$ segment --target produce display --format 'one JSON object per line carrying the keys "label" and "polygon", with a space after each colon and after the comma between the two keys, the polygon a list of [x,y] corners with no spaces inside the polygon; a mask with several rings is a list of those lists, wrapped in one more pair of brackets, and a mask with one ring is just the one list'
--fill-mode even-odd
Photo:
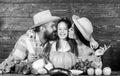
{"label": "produce display", "polygon": [[88,68],[92,68],[92,67],[91,63],[92,65],[92,61],[90,61],[87,59],[84,61],[81,60],[77,62],[73,67],[72,65],[72,69],[80,70],[84,72],[88,72],[87,71]]}
{"label": "produce display", "polygon": [[93,63],[95,62],[91,61],[87,60],[89,59],[83,60],[82,59],[80,60],[73,66],[72,67],[71,69],[75,71],[82,71],[84,72],[79,74],[83,74],[94,75],[100,76],[101,75],[108,75],[106,76],[111,75],[112,70],[111,69],[110,67],[104,67],[103,69],[98,67],[99,68],[94,67]]}

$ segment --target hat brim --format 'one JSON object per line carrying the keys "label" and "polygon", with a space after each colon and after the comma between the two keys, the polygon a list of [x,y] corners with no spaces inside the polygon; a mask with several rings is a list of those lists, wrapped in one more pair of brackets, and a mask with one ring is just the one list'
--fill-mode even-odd
{"label": "hat brim", "polygon": [[87,34],[83,27],[77,20],[79,17],[80,16],[74,15],[73,14],[72,19],[75,24],[75,25],[81,33],[86,40],[90,41],[90,37],[92,37],[88,34]]}
{"label": "hat brim", "polygon": [[42,25],[49,22],[59,20],[60,18],[61,17],[53,16],[51,17],[50,17],[44,21],[34,25],[31,27],[29,28],[32,29],[34,28]]}

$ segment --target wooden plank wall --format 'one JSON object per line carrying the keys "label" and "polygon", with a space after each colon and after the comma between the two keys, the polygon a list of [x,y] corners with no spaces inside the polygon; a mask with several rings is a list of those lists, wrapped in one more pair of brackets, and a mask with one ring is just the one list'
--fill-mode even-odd
{"label": "wooden plank wall", "polygon": [[51,10],[53,15],[56,15],[62,17],[66,16],[72,18],[70,17],[74,14],[81,16],[80,17],[86,16],[84,17],[87,17],[92,21],[94,29],[93,37],[102,45],[105,43],[107,44],[111,43],[111,47],[109,52],[108,50],[103,57],[103,60],[104,66],[109,66],[114,70],[120,70],[120,46],[119,48],[120,44],[120,0],[0,0],[0,62],[2,62],[9,54],[14,46],[15,43],[21,34],[22,35],[28,28],[29,27],[33,25],[33,23],[32,18],[34,14],[38,12],[44,10],[49,9]]}

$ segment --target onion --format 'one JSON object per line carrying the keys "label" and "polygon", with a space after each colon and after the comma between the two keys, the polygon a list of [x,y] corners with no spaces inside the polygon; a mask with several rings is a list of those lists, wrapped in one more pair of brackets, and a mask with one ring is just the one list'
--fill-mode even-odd
{"label": "onion", "polygon": [[102,70],[100,68],[96,68],[98,69],[95,69],[95,75],[101,75],[102,74]]}
{"label": "onion", "polygon": [[93,68],[89,68],[87,71],[87,74],[90,75],[94,75],[94,69]]}
{"label": "onion", "polygon": [[103,74],[106,75],[110,75],[111,73],[111,68],[109,67],[105,67],[103,70]]}

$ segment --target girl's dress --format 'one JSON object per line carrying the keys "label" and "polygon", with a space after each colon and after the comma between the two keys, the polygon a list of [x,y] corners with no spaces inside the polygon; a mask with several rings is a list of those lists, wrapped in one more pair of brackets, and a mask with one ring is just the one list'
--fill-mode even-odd
{"label": "girl's dress", "polygon": [[56,50],[56,42],[53,44],[52,45],[49,58],[52,63],[53,64],[55,68],[61,68],[70,69],[74,64],[75,66],[76,60],[76,58],[75,53],[74,55],[71,51],[71,48],[67,41],[65,41],[67,42],[63,44],[66,44],[61,46],[64,46],[60,49]]}

